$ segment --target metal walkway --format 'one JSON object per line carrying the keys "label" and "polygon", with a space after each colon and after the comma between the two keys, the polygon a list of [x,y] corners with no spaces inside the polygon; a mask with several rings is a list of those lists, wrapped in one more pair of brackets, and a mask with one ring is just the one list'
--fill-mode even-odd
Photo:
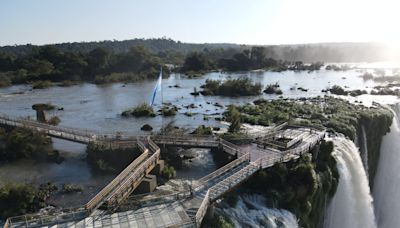
{"label": "metal walkway", "polygon": [[[199,227],[210,204],[249,178],[259,170],[273,166],[276,162],[286,162],[290,160],[299,158],[301,154],[309,152],[324,136],[324,131],[300,128],[296,129],[280,130],[279,135],[289,135],[296,142],[293,148],[283,151],[270,148],[263,148],[256,144],[252,144],[244,146],[238,146],[217,137],[192,137],[188,136],[160,137],[136,137],[136,142],[143,153],[130,164],[123,171],[84,206],[67,211],[58,212],[48,215],[35,214],[15,217],[7,219],[5,227],[130,227]],[[148,203],[142,202],[145,206],[131,209],[127,207],[126,211],[112,213],[98,209],[102,206],[109,209],[114,209],[123,204],[132,192],[149,172],[153,169],[160,157],[160,149],[155,143],[174,146],[220,148],[227,153],[238,157],[228,164],[196,181],[192,187],[192,191],[150,200]],[[14,126],[25,127],[45,132],[51,136],[55,134],[61,134],[65,137],[73,138],[77,141],[83,142],[98,140],[98,136],[92,133],[84,134],[78,131],[66,130],[56,127],[51,129],[48,125],[40,124],[34,121],[15,121],[0,115],[0,124],[6,124]]]}

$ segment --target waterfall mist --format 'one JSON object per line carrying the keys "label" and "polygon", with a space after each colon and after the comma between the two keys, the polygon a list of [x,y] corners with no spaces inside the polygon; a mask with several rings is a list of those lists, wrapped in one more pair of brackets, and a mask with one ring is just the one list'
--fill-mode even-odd
{"label": "waterfall mist", "polygon": [[387,228],[399,227],[400,221],[400,175],[399,171],[400,163],[400,139],[399,118],[400,108],[397,104],[393,109],[395,116],[389,133],[383,137],[380,152],[380,157],[374,182],[373,190],[375,210],[378,227]]}
{"label": "waterfall mist", "polygon": [[261,227],[276,228],[280,227],[291,228],[298,228],[298,224],[295,215],[286,210],[276,209],[267,208],[265,202],[265,197],[258,195],[245,195],[239,197],[236,207],[229,207],[222,209],[222,213],[229,217],[232,221],[236,227],[252,227],[256,228]]}
{"label": "waterfall mist", "polygon": [[337,165],[340,175],[339,183],[336,193],[327,209],[326,216],[324,223],[324,228],[372,228],[376,227],[371,195],[370,192],[368,181],[361,159],[360,154],[358,149],[352,141],[341,137],[336,137],[333,139],[335,147],[334,152],[337,159]]}

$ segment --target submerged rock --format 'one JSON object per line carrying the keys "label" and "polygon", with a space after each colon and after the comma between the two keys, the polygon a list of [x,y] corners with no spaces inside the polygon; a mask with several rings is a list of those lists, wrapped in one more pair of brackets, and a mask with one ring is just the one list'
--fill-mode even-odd
{"label": "submerged rock", "polygon": [[148,124],[144,124],[141,128],[142,131],[149,131],[153,130],[153,127],[152,126]]}

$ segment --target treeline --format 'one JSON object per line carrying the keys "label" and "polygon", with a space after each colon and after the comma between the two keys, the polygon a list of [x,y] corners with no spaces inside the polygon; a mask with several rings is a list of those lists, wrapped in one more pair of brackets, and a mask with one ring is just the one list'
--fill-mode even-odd
{"label": "treeline", "polygon": [[188,54],[182,67],[182,71],[190,74],[194,72],[206,72],[212,70],[221,69],[227,71],[244,71],[261,69],[265,69],[274,71],[295,70],[319,70],[324,64],[320,62],[309,64],[304,64],[303,61],[287,61],[279,60],[269,57],[271,54],[269,48],[261,46],[255,46],[250,48],[239,51],[227,51],[215,50],[211,51],[207,50],[202,52],[193,52]]}
{"label": "treeline", "polygon": [[100,83],[119,81],[132,81],[157,76],[162,62],[160,58],[150,52],[142,46],[137,46],[130,48],[128,52],[116,54],[105,48],[97,48],[87,53],[64,52],[53,46],[44,46],[39,48],[27,55],[16,57],[15,55],[4,53],[0,53],[0,86],[6,86],[11,84],[28,83],[42,81],[58,82],[67,81],[92,81]]}
{"label": "treeline", "polygon": [[[267,48],[268,58],[279,59],[286,61],[301,61],[310,63],[319,61],[326,62],[354,62],[377,61],[383,61],[387,59],[385,54],[392,49],[379,43],[322,43],[320,44],[284,45],[267,45],[262,47]],[[252,45],[243,45],[224,43],[206,43],[202,44],[186,43],[165,38],[158,39],[135,39],[120,41],[113,40],[96,42],[85,42],[63,43],[52,45],[62,52],[81,53],[87,54],[97,48],[104,48],[115,54],[126,53],[132,46],[142,46],[149,50],[151,53],[168,58],[172,61],[178,59],[182,60],[185,55],[191,52],[201,52],[206,49],[208,50],[221,49],[230,49],[238,51],[245,49],[250,49]],[[28,44],[27,45],[5,46],[0,48],[0,52],[10,54],[17,56],[30,55],[42,47],[40,46]]]}
{"label": "treeline", "polygon": [[[380,59],[378,50],[381,46],[374,44],[331,44],[309,45],[263,46],[251,46],[228,44],[190,44],[178,42],[168,39],[152,39],[148,40],[137,39],[128,41],[112,41],[48,45],[42,46],[26,45],[13,47],[9,46],[0,48],[0,86],[23,83],[38,83],[37,89],[50,86],[52,82],[64,82],[60,85],[71,85],[78,81],[88,81],[97,83],[128,82],[157,77],[160,66],[168,63],[179,67],[185,73],[201,73],[218,69],[229,71],[243,71],[259,69],[266,69],[275,71],[292,70],[318,70],[322,66],[321,62],[360,61],[370,61]],[[315,63],[310,65],[305,63]]]}

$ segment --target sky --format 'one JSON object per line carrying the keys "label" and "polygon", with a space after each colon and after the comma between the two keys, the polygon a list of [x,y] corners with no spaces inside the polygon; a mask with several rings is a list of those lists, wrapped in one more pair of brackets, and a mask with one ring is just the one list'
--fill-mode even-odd
{"label": "sky", "polygon": [[397,26],[400,21],[400,1],[395,0],[214,0],[71,0],[0,0],[0,46],[31,43],[32,44],[45,44],[65,42],[95,41],[108,40],[123,40],[137,38],[158,38],[165,37],[184,42],[205,43],[232,43],[261,45],[272,44],[287,44],[333,42],[378,42],[399,45],[400,41],[400,31]]}

